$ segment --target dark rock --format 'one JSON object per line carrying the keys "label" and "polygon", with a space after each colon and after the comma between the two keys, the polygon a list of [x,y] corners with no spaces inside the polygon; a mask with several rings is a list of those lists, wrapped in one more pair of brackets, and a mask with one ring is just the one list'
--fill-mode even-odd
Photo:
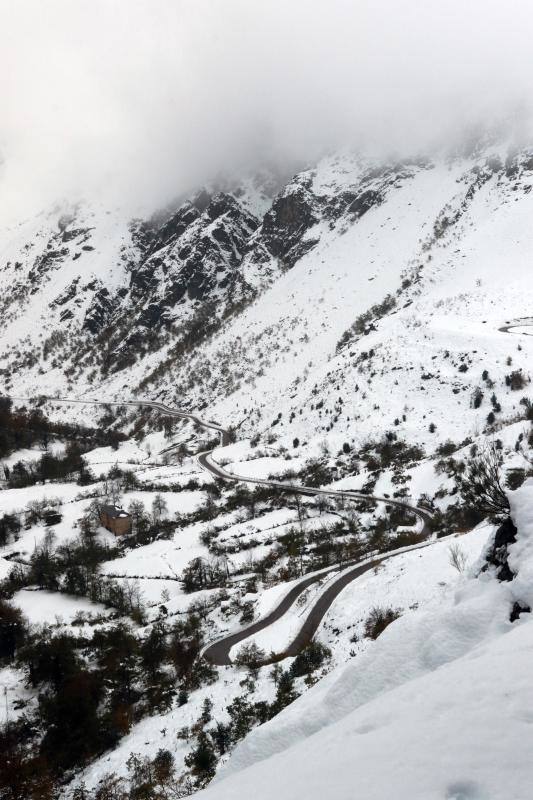
{"label": "dark rock", "polygon": [[138,321],[140,325],[148,328],[159,327],[163,321],[166,321],[164,310],[161,304],[157,303],[151,303],[141,311]]}
{"label": "dark rock", "polygon": [[62,242],[68,242],[80,237],[84,235],[87,239],[89,232],[94,228],[76,228],[78,229],[63,230],[62,235]]}
{"label": "dark rock", "polygon": [[496,578],[501,581],[511,581],[515,576],[508,564],[508,547],[516,541],[517,530],[511,518],[507,517],[495,533],[494,539],[486,556],[486,563],[482,571],[486,571],[490,565],[497,568]]}
{"label": "dark rock", "polygon": [[373,190],[367,190],[356,197],[351,203],[347,209],[348,213],[353,214],[358,219],[373,207],[382,203],[384,198],[380,192]]}
{"label": "dark rock", "polygon": [[70,283],[60,295],[59,295],[49,304],[51,308],[64,305],[65,304],[74,298],[78,290],[79,277]]}
{"label": "dark rock", "polygon": [[316,245],[317,239],[302,242],[304,235],[319,221],[319,216],[316,199],[305,183],[301,183],[291,186],[292,190],[276,198],[270,210],[265,216],[260,231],[261,241],[271,255],[280,259],[286,268],[290,268],[309,250]]}
{"label": "dark rock", "polygon": [[154,264],[150,260],[143,263],[137,268],[132,271],[130,277],[130,284],[129,291],[131,299],[134,303],[147,298],[157,289],[159,282],[155,272]]}
{"label": "dark rock", "polygon": [[514,602],[509,618],[510,622],[514,622],[519,618],[522,613],[531,613],[531,608],[526,604],[521,604],[518,602]]}
{"label": "dark rock", "polygon": [[176,213],[159,228],[155,237],[149,248],[149,253],[155,252],[171,242],[180,238],[187,229],[200,215],[199,210],[190,203],[186,203],[178,209]]}
{"label": "dark rock", "polygon": [[47,251],[36,259],[31,270],[28,275],[28,282],[32,287],[30,293],[33,294],[38,290],[40,281],[47,273],[60,267],[65,257],[69,255],[69,248],[56,249],[52,249],[53,245],[51,241],[47,244]]}
{"label": "dark rock", "polygon": [[94,335],[98,334],[105,326],[112,316],[114,309],[114,303],[108,290],[104,286],[95,293],[84,318],[83,328]]}

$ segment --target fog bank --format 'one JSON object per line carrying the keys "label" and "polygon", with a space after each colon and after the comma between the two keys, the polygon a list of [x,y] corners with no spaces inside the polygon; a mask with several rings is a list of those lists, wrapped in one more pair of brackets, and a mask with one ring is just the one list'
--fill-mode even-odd
{"label": "fog bank", "polygon": [[231,172],[265,161],[280,165],[313,158],[325,149],[345,145],[403,152],[422,151],[453,139],[472,124],[490,125],[495,119],[510,118],[528,135],[533,94],[533,5],[527,0],[424,0],[302,0],[258,2],[247,0],[0,0],[0,150],[3,160],[0,202],[13,208],[32,202],[43,203],[63,194],[95,194],[156,204],[220,171]]}

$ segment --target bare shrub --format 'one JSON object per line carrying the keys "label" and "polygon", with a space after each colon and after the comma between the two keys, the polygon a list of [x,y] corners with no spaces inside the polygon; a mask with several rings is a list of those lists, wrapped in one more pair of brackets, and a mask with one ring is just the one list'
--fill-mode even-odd
{"label": "bare shrub", "polygon": [[457,478],[460,488],[463,501],[469,506],[477,509],[481,512],[497,519],[507,516],[509,512],[509,502],[502,484],[501,467],[502,457],[492,442],[482,451],[471,458],[463,475]]}
{"label": "bare shrub", "polygon": [[509,374],[505,376],[505,382],[508,387],[513,391],[521,390],[526,386],[527,380],[521,370],[514,370]]}
{"label": "bare shrub", "polygon": [[468,558],[465,552],[457,542],[453,542],[448,548],[449,558],[449,564],[460,573],[464,572],[468,563]]}
{"label": "bare shrub", "polygon": [[374,640],[378,638],[385,629],[395,620],[400,617],[401,613],[399,609],[393,609],[392,607],[386,608],[375,606],[371,610],[365,622],[364,634],[366,638],[370,638]]}

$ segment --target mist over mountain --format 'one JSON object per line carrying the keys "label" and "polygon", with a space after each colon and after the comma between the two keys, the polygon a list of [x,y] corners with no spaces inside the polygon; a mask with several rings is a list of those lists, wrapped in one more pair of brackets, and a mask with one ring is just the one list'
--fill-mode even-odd
{"label": "mist over mountain", "polygon": [[115,201],[157,205],[221,172],[230,173],[268,163],[284,167],[303,163],[340,146],[361,147],[378,153],[408,155],[454,144],[474,127],[507,124],[519,138],[531,130],[531,95],[530,45],[533,23],[530,4],[522,0],[461,3],[457,0],[421,4],[412,0],[365,2],[300,3],[180,2],[131,0],[126,11],[121,3],[55,0],[46,3],[4,0],[0,5],[1,27],[0,67],[4,76],[1,94],[0,146],[7,163],[2,207],[55,200],[65,195],[107,195]]}

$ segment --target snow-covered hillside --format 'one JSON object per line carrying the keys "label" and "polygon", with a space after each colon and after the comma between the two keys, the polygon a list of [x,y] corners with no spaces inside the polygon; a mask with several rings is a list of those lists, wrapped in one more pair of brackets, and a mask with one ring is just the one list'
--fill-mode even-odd
{"label": "snow-covered hillside", "polygon": [[529,755],[533,702],[530,667],[533,644],[533,624],[528,613],[511,623],[508,618],[516,601],[529,606],[532,602],[533,484],[532,480],[511,495],[512,514],[518,529],[517,543],[510,545],[508,558],[517,576],[511,583],[499,583],[491,573],[477,573],[484,561],[482,557],[469,576],[446,591],[417,614],[405,616],[388,628],[371,650],[330,675],[273,720],[250,734],[203,796],[218,800],[251,794],[259,798],[334,797],[340,800],[361,796],[372,800],[384,800],[392,795],[405,800],[482,800],[524,800],[530,795],[531,771]]}
{"label": "snow-covered hillside", "polygon": [[[21,781],[18,799],[32,796],[36,759],[60,800],[128,800],[157,774],[163,798],[207,787],[207,797],[273,796],[391,797],[391,786],[402,787],[401,800],[526,799],[530,636],[533,442],[533,285],[531,281],[533,149],[486,138],[465,151],[383,162],[346,151],[326,156],[288,179],[267,172],[218,182],[141,215],[93,203],[66,203],[0,232],[0,574],[0,676],[5,688],[5,746],[13,769],[6,782]],[[103,527],[102,503],[130,517],[129,532],[117,536]],[[514,544],[508,512],[507,494],[519,535]],[[513,766],[504,773],[496,766],[505,759]]]}
{"label": "snow-covered hillside", "polygon": [[[507,374],[531,364],[530,341],[524,337],[519,344],[497,330],[505,323],[531,314],[530,256],[533,171],[532,150],[484,144],[469,153],[384,164],[346,154],[331,156],[296,176],[271,200],[248,181],[230,192],[199,195],[145,222],[126,220],[118,211],[80,207],[68,214],[57,211],[2,234],[3,329],[1,336],[1,364],[6,387],[14,395],[51,394],[105,398],[154,397],[193,408],[208,408],[213,417],[238,425],[251,434],[274,424],[285,442],[327,434],[333,441],[362,440],[393,425],[401,435],[431,447],[447,436],[458,439],[483,428],[491,407],[485,390],[483,402],[473,410],[471,400],[485,370],[492,379],[503,419],[517,412],[516,398],[503,383]],[[437,436],[427,435],[430,423],[437,426]]]}

